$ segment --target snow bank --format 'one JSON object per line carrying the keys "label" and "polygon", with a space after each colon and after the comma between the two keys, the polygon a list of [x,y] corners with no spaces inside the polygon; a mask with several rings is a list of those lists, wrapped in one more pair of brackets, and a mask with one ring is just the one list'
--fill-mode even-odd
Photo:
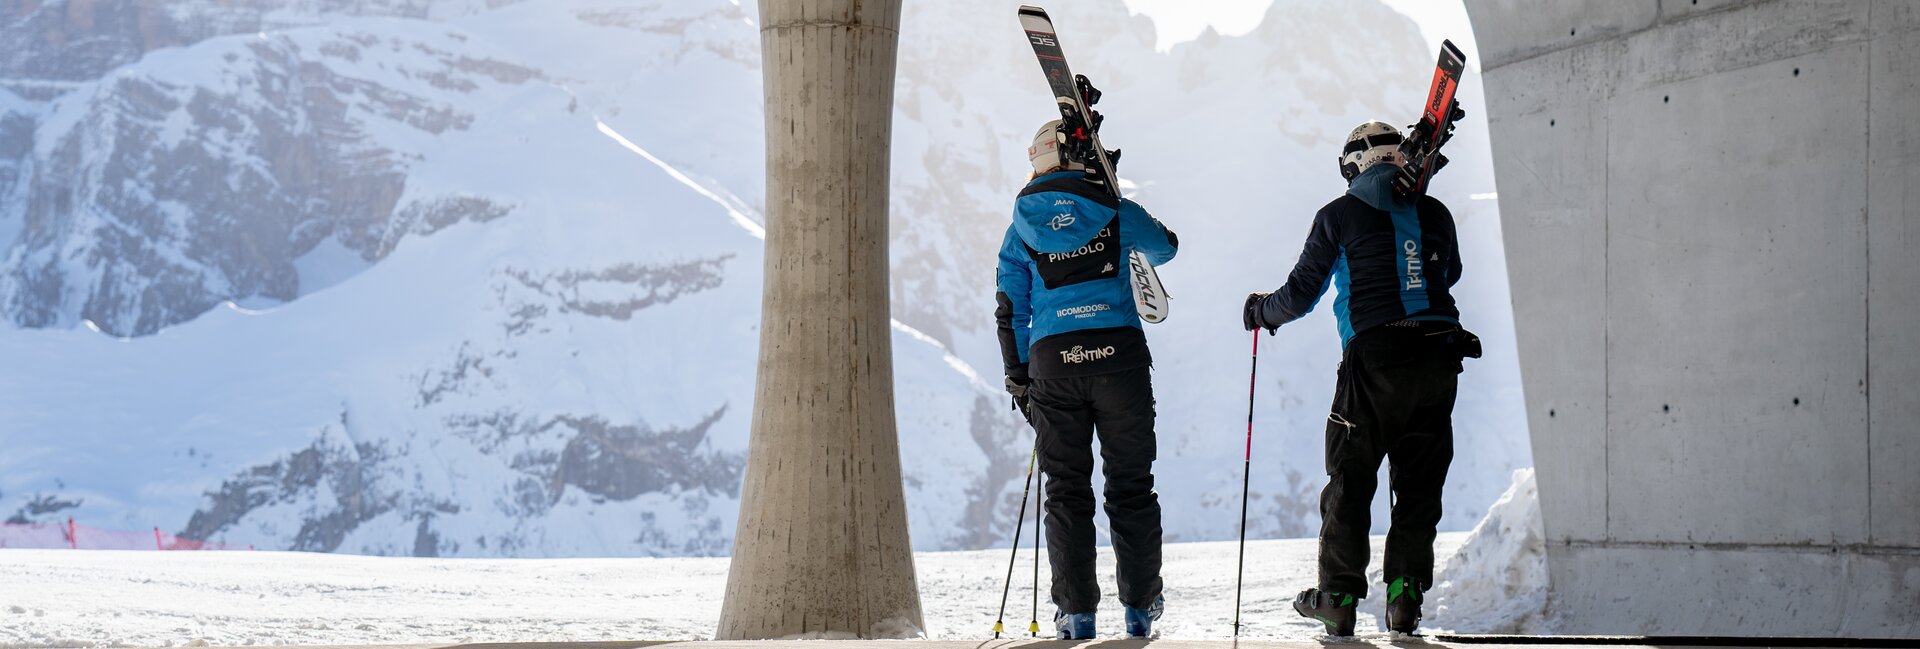
{"label": "snow bank", "polygon": [[1459,632],[1538,633],[1550,631],[1551,622],[1545,614],[1548,579],[1543,529],[1533,468],[1513,472],[1513,482],[1455,554],[1444,562],[1435,587],[1428,595],[1427,617],[1422,626]]}

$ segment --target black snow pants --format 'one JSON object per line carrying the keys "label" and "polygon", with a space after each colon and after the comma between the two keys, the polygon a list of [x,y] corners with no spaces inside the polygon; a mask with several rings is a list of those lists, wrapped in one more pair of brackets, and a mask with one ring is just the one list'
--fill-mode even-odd
{"label": "black snow pants", "polygon": [[1368,591],[1366,571],[1369,560],[1370,505],[1377,486],[1377,473],[1383,457],[1390,462],[1391,523],[1386,542],[1383,577],[1389,582],[1403,576],[1424,590],[1431,587],[1434,559],[1432,546],[1442,513],[1441,496],[1453,450],[1451,417],[1461,365],[1461,354],[1447,342],[1449,334],[1460,332],[1455,324],[1433,322],[1401,322],[1365,330],[1350,341],[1339,369],[1335,397],[1326,432],[1326,468],[1330,479],[1321,496],[1322,527],[1319,538],[1319,589],[1365,597]]}
{"label": "black snow pants", "polygon": [[1146,609],[1161,593],[1162,532],[1161,512],[1151,467],[1156,457],[1155,415],[1149,367],[1063,379],[1034,379],[1030,391],[1030,411],[1038,439],[1040,465],[1046,476],[1046,532],[1052,576],[1051,600],[1065,613],[1094,613],[1102,596],[1095,575],[1095,544],[1092,441],[1098,434],[1105,481],[1104,505],[1111,527],[1120,601],[1127,607]]}

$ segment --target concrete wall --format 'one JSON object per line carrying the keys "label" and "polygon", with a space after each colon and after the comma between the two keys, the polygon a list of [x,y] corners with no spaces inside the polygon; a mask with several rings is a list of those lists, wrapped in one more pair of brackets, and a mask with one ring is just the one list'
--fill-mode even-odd
{"label": "concrete wall", "polygon": [[1573,632],[1920,636],[1920,267],[1911,251],[1920,245],[1920,1],[1466,0],[1481,53],[1525,389],[1549,547],[1552,610]]}

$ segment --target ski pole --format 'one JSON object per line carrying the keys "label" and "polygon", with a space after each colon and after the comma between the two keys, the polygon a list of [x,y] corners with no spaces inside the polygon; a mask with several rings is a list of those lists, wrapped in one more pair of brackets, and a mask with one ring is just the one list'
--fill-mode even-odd
{"label": "ski pole", "polygon": [[1241,626],[1240,619],[1242,583],[1243,578],[1246,535],[1247,506],[1250,481],[1250,467],[1253,430],[1254,399],[1257,371],[1258,342],[1260,330],[1256,327],[1253,331],[1252,354],[1250,375],[1249,400],[1245,453],[1243,464],[1243,483],[1242,506],[1240,518],[1239,555],[1236,573],[1236,592],[1233,636],[1237,639]]}
{"label": "ski pole", "polygon": [[1020,511],[1016,519],[1016,528],[1010,556],[1006,579],[1003,586],[1003,594],[998,615],[993,628],[995,639],[999,639],[1004,629],[1004,613],[1011,583],[1011,578],[1017,559],[1017,552],[1025,516],[1026,502],[1031,489],[1033,477],[1033,469],[1038,446],[1030,454],[1027,477],[1023,491]]}
{"label": "ski pole", "polygon": [[1037,637],[1039,626],[1037,622],[1038,598],[1039,561],[1042,509],[1041,505],[1044,501],[1044,487],[1045,477],[1043,472],[1036,478],[1039,486],[1035,495],[1035,518],[1033,564],[1033,602],[1032,615],[1030,619],[1030,637]]}

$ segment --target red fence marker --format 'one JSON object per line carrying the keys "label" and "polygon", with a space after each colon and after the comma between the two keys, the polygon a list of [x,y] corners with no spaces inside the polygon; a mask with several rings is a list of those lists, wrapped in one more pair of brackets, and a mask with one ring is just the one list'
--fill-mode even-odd
{"label": "red fence marker", "polygon": [[[101,550],[207,551],[256,549],[248,544],[230,544],[183,538],[167,532],[161,526],[150,526],[147,530],[141,531],[87,527],[89,549]],[[0,548],[60,548],[79,549],[78,537],[81,526],[74,515],[64,522],[26,523],[0,523]]]}

